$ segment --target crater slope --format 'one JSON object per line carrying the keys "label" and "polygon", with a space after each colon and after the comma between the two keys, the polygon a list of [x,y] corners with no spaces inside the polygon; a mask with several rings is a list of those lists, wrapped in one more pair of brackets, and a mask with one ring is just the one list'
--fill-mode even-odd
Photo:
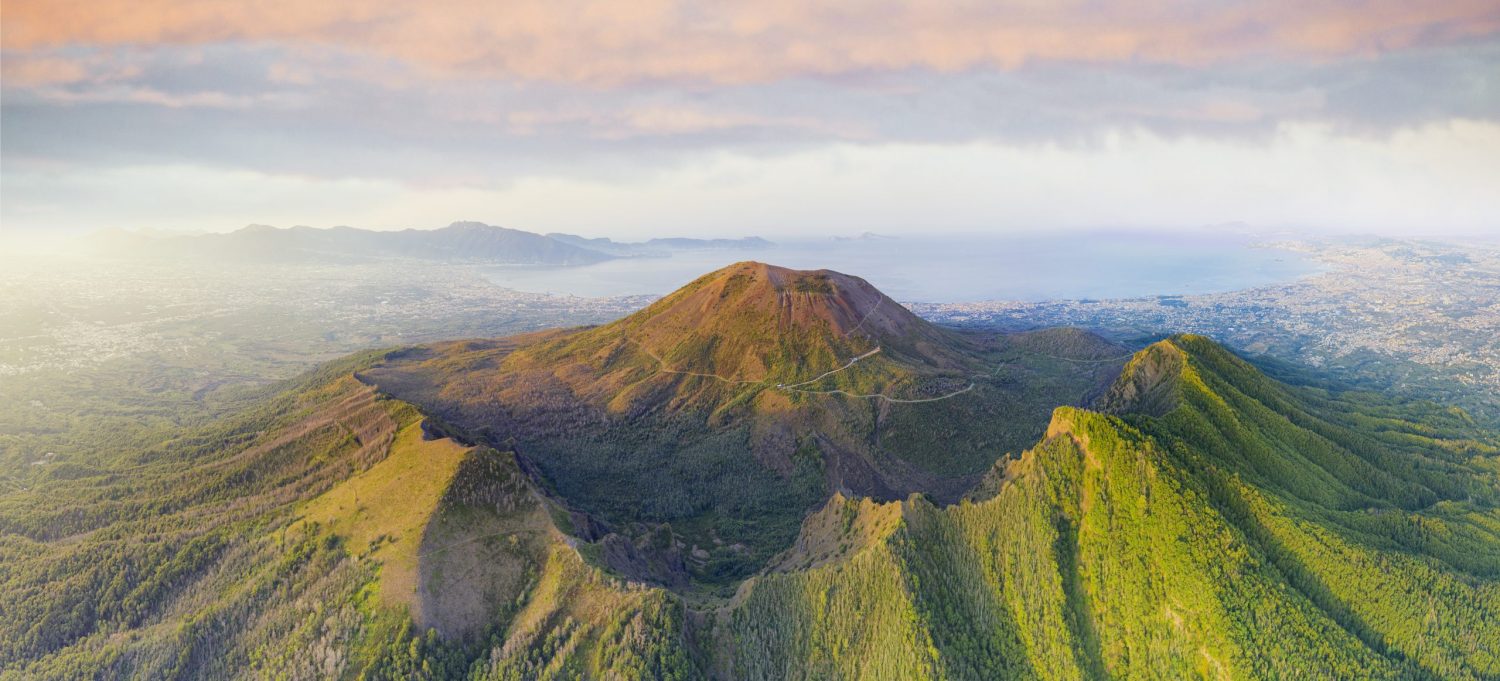
{"label": "crater slope", "polygon": [[1067,329],[1008,335],[963,333],[929,324],[860,278],[826,270],[800,271],[745,261],[705,275],[639,312],[607,325],[503,340],[451,343],[413,349],[362,375],[383,391],[416,404],[468,441],[515,451],[554,498],[590,519],[592,531],[605,538],[613,566],[636,578],[682,588],[694,583],[731,585],[790,543],[804,514],[836,492],[889,500],[922,493],[941,503],[960,499],[998,459],[1020,452],[1042,434],[1053,406],[1081,403],[1103,389],[1128,354],[1096,337]]}

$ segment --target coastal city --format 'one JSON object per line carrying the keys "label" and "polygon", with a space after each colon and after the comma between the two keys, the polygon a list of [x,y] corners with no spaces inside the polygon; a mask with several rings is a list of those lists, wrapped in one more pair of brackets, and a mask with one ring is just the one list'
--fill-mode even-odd
{"label": "coastal city", "polygon": [[959,326],[1019,329],[1060,325],[1090,328],[1120,341],[1144,340],[1172,333],[1206,334],[1251,357],[1263,356],[1313,368],[1373,389],[1387,389],[1435,398],[1447,397],[1493,412],[1500,394],[1500,249],[1429,242],[1383,240],[1364,242],[1275,242],[1264,246],[1302,253],[1323,264],[1322,272],[1292,282],[1224,293],[1185,296],[1167,295],[1128,299],[911,305],[915,312],[935,322]]}

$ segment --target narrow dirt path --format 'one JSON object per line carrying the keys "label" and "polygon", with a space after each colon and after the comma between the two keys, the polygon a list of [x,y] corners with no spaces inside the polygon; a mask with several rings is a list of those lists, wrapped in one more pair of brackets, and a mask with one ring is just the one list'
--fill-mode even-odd
{"label": "narrow dirt path", "polygon": [[789,384],[778,384],[776,387],[780,389],[790,390],[819,381],[831,375],[833,375],[848,369],[860,361],[881,352],[881,347],[876,348],[859,356],[853,358],[842,366],[824,373],[814,378],[797,383]]}
{"label": "narrow dirt path", "polygon": [[881,393],[871,394],[856,394],[841,390],[816,391],[795,389],[788,389],[794,392],[809,394],[836,394],[859,399],[880,399],[890,403],[907,404],[925,403],[942,401],[971,391],[977,386],[972,382],[964,388],[938,397],[914,399],[893,398]]}

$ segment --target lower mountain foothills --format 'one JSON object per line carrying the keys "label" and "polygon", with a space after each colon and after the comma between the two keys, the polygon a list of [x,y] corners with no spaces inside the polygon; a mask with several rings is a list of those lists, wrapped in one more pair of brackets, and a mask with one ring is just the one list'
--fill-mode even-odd
{"label": "lower mountain foothills", "polygon": [[1500,437],[1457,408],[1276,381],[1204,336],[1173,336],[1133,352],[1073,328],[994,334],[932,326],[854,276],[741,263],[705,276],[632,316],[601,326],[364,353],[327,364],[214,423],[184,431],[97,468],[58,469],[0,503],[0,678],[657,678],[661,679],[1500,678]]}

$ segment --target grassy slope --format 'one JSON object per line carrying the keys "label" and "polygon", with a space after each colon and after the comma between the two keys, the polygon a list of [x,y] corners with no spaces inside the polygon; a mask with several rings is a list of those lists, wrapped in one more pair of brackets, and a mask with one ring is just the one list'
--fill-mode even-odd
{"label": "grassy slope", "polygon": [[[588,564],[569,546],[509,455],[420,439],[420,414],[402,401],[383,399],[349,375],[374,359],[365,356],[315,372],[264,405],[136,457],[141,463],[118,473],[52,480],[29,492],[0,496],[5,529],[0,544],[0,678],[476,678],[509,678],[542,664],[565,676],[611,668],[650,671],[693,669],[682,642],[682,610],[660,591],[631,587]],[[433,618],[433,625],[457,627],[446,641],[414,623],[408,613],[434,603],[447,615],[454,600],[480,603],[480,612]]]}
{"label": "grassy slope", "polygon": [[334,534],[363,559],[374,559],[380,566],[381,597],[388,603],[405,603],[416,611],[418,556],[427,522],[464,459],[472,450],[447,439],[427,441],[422,439],[420,422],[411,422],[397,432],[387,457],[369,469],[341,483],[310,502],[303,512],[301,522],[321,525]]}
{"label": "grassy slope", "polygon": [[[1244,540],[1195,493],[1151,461],[1152,452],[1134,435],[1092,414],[1060,412],[1054,435],[1015,466],[1016,478],[993,499],[941,509],[916,499],[901,503],[901,521],[887,538],[842,560],[807,571],[770,575],[752,586],[743,604],[730,611],[727,646],[735,651],[734,677],[779,678],[791,667],[797,678],[886,676],[890,678],[1076,678],[1081,675],[1169,677],[1244,675],[1253,669],[1307,672],[1321,678],[1362,669],[1378,672],[1383,663],[1305,601],[1285,589],[1265,562],[1243,551],[1224,551]],[[1259,621],[1253,630],[1236,632],[1230,622]],[[1319,642],[1330,645],[1323,656],[1306,649]],[[1283,643],[1286,650],[1252,645],[1258,641]]]}
{"label": "grassy slope", "polygon": [[1136,396],[1157,416],[1129,412],[1123,418],[1059,408],[1043,442],[1003,470],[988,499],[940,509],[916,498],[881,506],[836,499],[805,525],[804,535],[773,572],[751,582],[719,617],[720,674],[740,678],[1041,678],[1114,677],[1491,678],[1500,674],[1499,512],[1495,511],[1495,451],[1457,414],[1404,422],[1388,407],[1287,391],[1204,339],[1188,337],[1162,343],[1139,356],[1126,371],[1151,369]]}

